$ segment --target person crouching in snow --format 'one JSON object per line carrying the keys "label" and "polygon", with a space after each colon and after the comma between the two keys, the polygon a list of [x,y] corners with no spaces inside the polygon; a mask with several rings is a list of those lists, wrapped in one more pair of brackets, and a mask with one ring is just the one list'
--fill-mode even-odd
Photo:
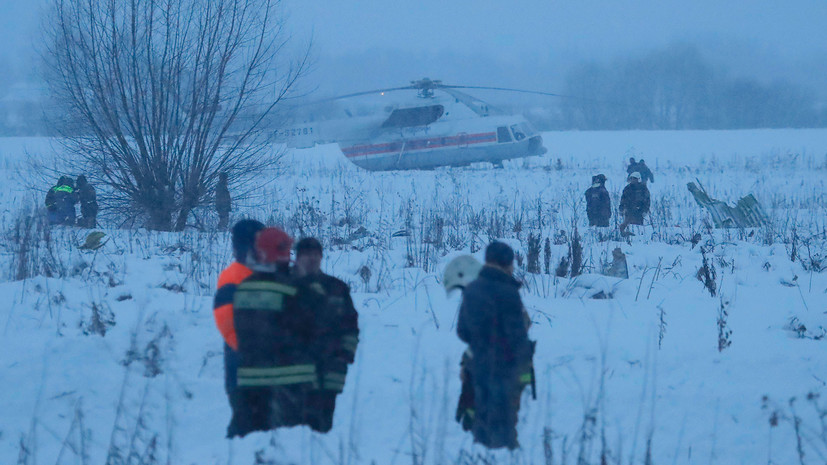
{"label": "person crouching in snow", "polygon": [[81,217],[78,221],[78,226],[85,228],[96,228],[96,218],[98,211],[98,205],[96,199],[96,192],[92,185],[88,183],[84,175],[78,175],[76,182],[77,192],[80,205]]}
{"label": "person crouching in snow", "polygon": [[58,225],[74,225],[76,220],[76,215],[75,204],[78,203],[78,195],[74,186],[74,182],[70,176],[61,176],[56,185],[48,190],[45,200],[45,205],[47,209],[47,216],[49,224]]}

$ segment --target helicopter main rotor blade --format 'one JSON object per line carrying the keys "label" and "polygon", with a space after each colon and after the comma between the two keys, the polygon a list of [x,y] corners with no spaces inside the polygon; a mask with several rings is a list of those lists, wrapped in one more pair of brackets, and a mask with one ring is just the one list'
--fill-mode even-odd
{"label": "helicopter main rotor blade", "polygon": [[554,93],[510,88],[495,87],[479,86],[468,86],[446,85],[441,85],[437,88],[446,88],[469,89],[491,90],[533,94],[557,97],[568,98],[569,96]]}
{"label": "helicopter main rotor blade", "polygon": [[394,91],[402,90],[406,90],[417,89],[412,86],[405,86],[403,87],[398,87],[390,88],[378,89],[347,94],[337,96],[323,99],[312,102],[315,103],[322,103],[337,100],[365,95],[387,92]]}
{"label": "helicopter main rotor blade", "polygon": [[598,104],[611,105],[623,107],[636,107],[637,105],[616,101],[601,99],[597,99],[586,97],[561,94],[546,92],[521,89],[494,87],[478,86],[460,86],[442,85],[441,88],[461,88],[470,89],[491,90],[542,95],[567,99],[576,100]]}

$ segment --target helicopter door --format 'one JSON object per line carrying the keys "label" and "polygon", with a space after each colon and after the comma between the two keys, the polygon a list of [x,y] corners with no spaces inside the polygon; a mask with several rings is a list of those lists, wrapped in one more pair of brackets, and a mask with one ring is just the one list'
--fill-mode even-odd
{"label": "helicopter door", "polygon": [[459,138],[458,144],[459,148],[467,148],[468,146],[468,137],[467,133],[463,132],[458,134],[458,138]]}

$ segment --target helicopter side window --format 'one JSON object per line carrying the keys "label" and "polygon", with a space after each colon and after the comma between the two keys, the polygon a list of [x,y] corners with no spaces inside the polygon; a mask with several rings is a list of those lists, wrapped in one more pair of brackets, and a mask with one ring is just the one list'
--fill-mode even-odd
{"label": "helicopter side window", "polygon": [[514,135],[514,137],[516,141],[520,141],[526,138],[526,136],[522,129],[517,126],[519,125],[513,125],[512,124],[511,129]]}
{"label": "helicopter side window", "polygon": [[498,127],[497,130],[497,135],[498,143],[503,143],[509,142],[513,141],[507,127]]}

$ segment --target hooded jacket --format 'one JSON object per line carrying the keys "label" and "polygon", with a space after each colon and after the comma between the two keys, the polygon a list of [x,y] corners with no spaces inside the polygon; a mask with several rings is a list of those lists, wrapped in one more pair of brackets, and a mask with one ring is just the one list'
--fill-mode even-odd
{"label": "hooded jacket", "polygon": [[472,370],[476,376],[482,379],[484,374],[491,373],[503,374],[513,372],[516,377],[518,371],[531,363],[531,348],[519,291],[521,284],[511,276],[494,267],[484,266],[476,280],[470,283],[464,292],[457,327],[458,337],[468,344],[473,354]]}

